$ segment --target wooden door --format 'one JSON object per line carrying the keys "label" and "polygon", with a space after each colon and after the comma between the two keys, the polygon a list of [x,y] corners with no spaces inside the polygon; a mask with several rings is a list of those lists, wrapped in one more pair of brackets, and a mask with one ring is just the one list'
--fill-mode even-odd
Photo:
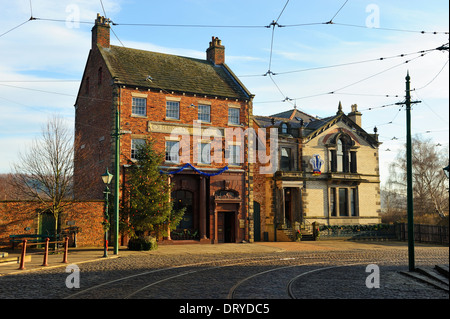
{"label": "wooden door", "polygon": [[236,212],[218,212],[217,228],[218,240],[219,243],[230,243],[235,242],[236,238]]}

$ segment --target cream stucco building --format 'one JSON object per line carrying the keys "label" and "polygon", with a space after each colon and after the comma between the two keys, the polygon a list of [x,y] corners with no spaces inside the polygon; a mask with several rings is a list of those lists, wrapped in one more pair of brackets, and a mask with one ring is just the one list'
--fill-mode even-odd
{"label": "cream stucco building", "polygon": [[254,186],[255,225],[260,226],[255,228],[255,239],[258,239],[258,231],[269,240],[288,240],[298,228],[307,228],[314,223],[322,225],[350,225],[375,224],[380,222],[380,211],[379,144],[376,132],[369,134],[361,128],[361,114],[355,105],[351,105],[351,112],[346,115],[343,111],[340,102],[336,114],[326,118],[317,118],[295,109],[267,117],[255,116],[254,120],[257,127],[265,128],[278,127],[278,167],[273,174],[261,175],[255,169]]}

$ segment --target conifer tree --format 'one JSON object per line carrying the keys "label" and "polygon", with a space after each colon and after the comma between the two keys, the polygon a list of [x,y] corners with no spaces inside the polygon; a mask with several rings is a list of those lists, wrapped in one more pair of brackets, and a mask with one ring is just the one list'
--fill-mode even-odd
{"label": "conifer tree", "polygon": [[159,166],[163,161],[164,155],[156,152],[153,147],[154,141],[148,138],[146,142],[138,146],[136,160],[129,169],[126,178],[126,192],[127,196],[126,205],[123,210],[125,219],[124,222],[129,233],[132,238],[148,236],[153,236],[159,238],[167,234],[168,227],[175,229],[184,214],[184,209],[173,212],[173,205],[170,199],[171,185],[169,185],[167,175],[161,174]]}

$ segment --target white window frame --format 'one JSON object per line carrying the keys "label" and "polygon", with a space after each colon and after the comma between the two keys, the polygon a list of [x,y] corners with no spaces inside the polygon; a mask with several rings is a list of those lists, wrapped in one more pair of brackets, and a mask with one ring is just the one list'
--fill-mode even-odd
{"label": "white window frame", "polygon": [[239,145],[229,145],[228,148],[228,164],[234,166],[239,166],[242,164],[241,159],[241,146]]}
{"label": "white window frame", "polygon": [[199,143],[198,148],[198,163],[201,164],[211,164],[211,143]]}
{"label": "white window frame", "polygon": [[212,122],[211,121],[211,105],[203,104],[199,104],[198,107],[198,121],[208,123]]}
{"label": "white window frame", "polygon": [[179,120],[180,118],[180,102],[178,101],[172,101],[168,100],[167,102],[166,100],[166,119],[172,119]]}
{"label": "white window frame", "polygon": [[146,109],[147,103],[147,99],[142,97],[132,97],[132,115],[139,116],[147,116]]}
{"label": "white window frame", "polygon": [[131,151],[130,158],[133,160],[137,160],[137,153],[139,149],[139,146],[145,144],[145,139],[140,138],[136,138],[131,140]]}
{"label": "white window frame", "polygon": [[180,147],[180,143],[181,142],[177,141],[166,140],[165,143],[165,162],[170,163],[179,163],[180,159],[179,152]]}
{"label": "white window frame", "polygon": [[[240,125],[240,109],[235,107],[229,107],[228,110],[228,124],[236,125]],[[237,112],[237,114],[235,113],[233,112]]]}

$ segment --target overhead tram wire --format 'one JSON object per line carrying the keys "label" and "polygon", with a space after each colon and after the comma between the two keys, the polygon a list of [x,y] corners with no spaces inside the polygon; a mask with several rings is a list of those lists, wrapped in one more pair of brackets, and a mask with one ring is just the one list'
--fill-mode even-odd
{"label": "overhead tram wire", "polygon": [[[271,72],[272,75],[280,75],[303,72],[319,70],[331,68],[341,67],[373,62],[384,61],[390,59],[405,57],[411,55],[427,53],[433,51],[438,50],[442,47],[430,49],[408,53],[400,54],[392,56],[376,58],[372,59],[357,61],[338,64],[325,66],[321,66],[295,70],[279,72]],[[266,76],[267,73],[263,74],[241,75],[238,77],[255,77]]]}
{"label": "overhead tram wire", "polygon": [[32,20],[33,20],[31,16],[29,19],[12,28],[1,34],[0,33],[0,37],[1,37],[18,28],[22,26]]}
{"label": "overhead tram wire", "polygon": [[[277,87],[279,91],[285,98],[280,101],[270,101],[259,102],[255,101],[254,104],[261,103],[271,103],[291,101],[297,101],[297,100],[310,98],[327,95],[336,94],[345,94],[350,95],[353,93],[339,93],[338,91],[342,90],[351,86],[358,84],[367,80],[374,77],[389,71],[402,65],[408,63],[426,55],[428,53],[423,53],[418,56],[395,65],[384,70],[376,73],[369,76],[347,85],[337,89],[331,91],[314,94],[295,98],[289,98],[283,93],[279,87],[272,78],[272,74],[269,75],[271,79]],[[396,95],[377,95],[375,96],[395,97],[399,97]],[[356,92],[354,95],[358,95]]]}
{"label": "overhead tram wire", "polygon": [[62,79],[55,79],[53,80],[0,80],[0,83],[48,83],[46,82],[53,83],[57,83],[62,82],[60,83],[69,82],[80,82],[80,80]]}
{"label": "overhead tram wire", "polygon": [[336,92],[344,89],[354,85],[358,84],[383,73],[387,72],[404,64],[406,64],[410,62],[426,55],[426,53],[423,53],[419,56],[395,65],[382,71],[378,72],[374,74],[352,83],[332,91],[325,92],[312,95],[295,98],[291,99],[292,100],[296,101],[296,100],[309,98],[319,96],[334,94],[340,94]]}
{"label": "overhead tram wire", "polygon": [[[449,31],[436,31],[412,30],[392,28],[384,28],[380,27],[376,28],[371,28],[367,26],[334,22],[333,20],[343,8],[347,4],[348,0],[346,0],[344,3],[335,14],[330,21],[322,22],[298,23],[294,24],[278,25],[280,27],[299,27],[315,25],[337,25],[351,27],[373,29],[380,30],[404,32],[408,32],[426,34],[449,34]],[[171,27],[194,28],[270,28],[272,24],[266,25],[226,25],[180,24],[169,24],[147,23],[124,23],[111,21],[111,24],[115,26],[133,26],[156,27]],[[58,22],[67,23],[66,19],[43,18],[33,17],[32,4],[30,0],[30,19],[11,29],[0,35],[0,37],[7,33],[31,20],[36,20]],[[95,24],[91,21],[77,21],[77,23],[86,24]],[[289,0],[288,0],[276,21],[279,19],[284,12]],[[102,1],[100,1],[104,14],[105,10]]]}
{"label": "overhead tram wire", "polygon": [[351,86],[358,84],[371,78],[386,72],[398,67],[404,64],[406,64],[417,59],[426,55],[426,53],[423,53],[417,57],[411,59],[395,65],[389,68],[362,79],[350,84],[333,91],[330,91],[329,94],[333,94],[338,91],[342,90]]}
{"label": "overhead tram wire", "polygon": [[[170,24],[148,23],[128,23],[116,22],[111,20],[111,25],[116,26],[120,26],[165,27],[195,28],[233,28],[237,29],[254,28],[254,29],[271,28],[273,24],[265,25],[225,25],[203,24]],[[389,28],[384,28],[380,27],[376,28],[372,28],[362,25],[340,23],[327,21],[328,22],[315,22],[278,25],[276,26],[286,28],[320,25],[334,25],[369,29],[374,30],[381,30],[401,32],[405,32],[427,34],[432,34],[436,35],[441,34],[449,34],[449,31],[425,31]],[[31,18],[10,30],[7,31],[0,35],[0,37],[31,20],[36,20],[45,21],[67,23],[66,19],[31,17]],[[95,24],[91,21],[77,21],[77,23],[84,24]]]}
{"label": "overhead tram wire", "polygon": [[[375,30],[391,31],[400,32],[414,33],[427,34],[432,34],[436,35],[440,34],[444,34],[448,35],[450,31],[431,31],[417,30],[399,29],[395,28],[375,27],[370,27],[363,25],[359,25],[343,23],[338,23],[330,21],[322,24],[327,24],[341,26],[349,27],[360,28]],[[289,25],[284,26],[289,28]]]}
{"label": "overhead tram wire", "polygon": [[447,65],[449,63],[449,59],[447,59],[447,60],[440,70],[438,72],[428,83],[423,86],[419,88],[415,88],[411,91],[415,91],[420,90],[425,88],[429,85],[437,78]]}
{"label": "overhead tram wire", "polygon": [[32,5],[31,0],[29,0],[30,8],[30,18],[27,20],[12,28],[1,34],[0,33],[0,37],[1,37],[18,28],[30,21],[36,19],[33,16]]}
{"label": "overhead tram wire", "polygon": [[[278,21],[284,12],[290,0],[287,0],[277,19],[267,26],[247,25],[203,25],[181,24],[157,24],[135,23],[117,23],[110,20],[112,25],[148,26],[173,27],[202,27],[233,28],[268,28],[272,27],[271,56],[272,59],[274,31],[275,26],[282,27],[290,27],[314,25],[327,24],[332,24],[368,28],[365,26],[360,26],[333,22],[333,20],[346,4],[347,4],[348,0],[344,2],[344,3],[335,14],[329,22],[322,22],[306,23],[287,25],[282,25],[278,24]],[[281,94],[282,92],[279,87],[275,82],[272,75],[284,74],[296,72],[300,72],[325,68],[335,67],[354,64],[387,59],[392,57],[364,61],[352,62],[348,64],[335,65],[331,66],[290,71],[279,73],[275,73],[270,69],[272,60],[270,58],[269,69],[264,75],[270,75],[272,81],[276,85]],[[29,20],[1,35],[1,36],[9,32],[27,22],[31,20],[53,21],[58,22],[66,22],[66,20],[58,19],[54,19],[36,18],[31,16]],[[395,31],[418,32],[417,30],[407,30],[387,28],[376,28],[379,29]],[[439,34],[443,32],[433,32],[419,31],[422,33],[428,33]],[[123,46],[123,44],[113,30],[114,35]],[[79,21],[79,23],[94,24],[91,22]],[[106,14],[102,1],[100,0],[104,14]],[[329,92],[325,94],[333,94],[338,90]],[[284,101],[289,100],[293,100],[285,97]],[[310,97],[316,96],[324,94],[317,94]],[[448,34],[448,31],[443,33]]]}
{"label": "overhead tram wire", "polygon": [[[108,18],[107,17],[107,16],[102,0],[100,0],[100,2],[104,15],[104,16],[107,20],[109,22],[112,24],[112,21]],[[122,47],[126,47],[124,45],[115,32],[111,26],[110,29],[116,38],[122,46]]]}
{"label": "overhead tram wire", "polygon": [[330,20],[329,23],[331,24],[333,20],[339,13],[347,3],[349,1],[347,0],[344,2],[344,3],[335,14]]}
{"label": "overhead tram wire", "polygon": [[155,27],[170,27],[193,28],[270,28],[270,25],[212,25],[190,24],[168,24],[146,23],[117,23],[113,21],[111,21],[112,25],[115,26],[132,26]]}
{"label": "overhead tram wire", "polygon": [[272,76],[273,72],[271,70],[272,63],[273,49],[274,37],[275,31],[275,27],[281,27],[278,23],[278,22],[285,10],[290,0],[287,0],[283,8],[275,21],[274,19],[268,27],[272,27],[270,50],[269,63],[267,72],[265,74],[267,77],[267,74],[279,92],[283,97],[283,101],[290,101],[290,100],[283,92],[275,81]]}
{"label": "overhead tram wire", "polygon": [[[276,20],[274,20],[270,23],[269,27],[272,27],[271,41],[270,50],[270,54],[269,61],[268,70],[266,73],[266,75],[271,75],[272,73],[271,68],[273,51],[273,47],[275,28],[276,26],[280,27],[280,24],[279,26],[278,22],[285,10],[289,2],[289,0],[287,0],[284,6]],[[276,84],[272,78],[272,81]],[[279,88],[277,87],[280,92],[281,92]]]}

